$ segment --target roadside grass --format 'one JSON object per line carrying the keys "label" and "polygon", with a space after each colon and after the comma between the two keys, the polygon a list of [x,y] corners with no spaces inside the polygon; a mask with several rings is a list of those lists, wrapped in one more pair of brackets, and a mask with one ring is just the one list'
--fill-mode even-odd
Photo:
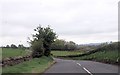
{"label": "roadside grass", "polygon": [[[113,51],[102,51],[98,52],[88,55],[79,57],[75,57],[69,58],[68,59],[81,60],[93,60],[102,62],[111,63],[115,64],[118,63],[119,59],[119,56],[120,52],[119,54],[117,50]],[[65,58],[67,58],[66,56]]]}
{"label": "roadside grass", "polygon": [[63,56],[74,55],[78,55],[84,53],[81,51],[52,51],[50,52],[54,55],[52,56]]}
{"label": "roadside grass", "polygon": [[23,56],[29,55],[31,52],[24,49],[20,49],[16,48],[17,49],[11,48],[2,48],[2,52],[1,50],[2,54],[2,58],[4,58],[2,59],[10,57]]}
{"label": "roadside grass", "polygon": [[53,64],[53,60],[52,57],[41,56],[43,57],[39,58],[35,58],[29,61],[24,62],[17,65],[11,66],[6,67],[2,68],[2,73],[42,73],[43,72],[49,67]]}

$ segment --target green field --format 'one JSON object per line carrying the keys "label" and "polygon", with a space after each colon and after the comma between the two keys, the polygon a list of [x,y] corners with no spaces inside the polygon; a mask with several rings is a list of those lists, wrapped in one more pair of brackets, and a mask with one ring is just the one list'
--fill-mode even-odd
{"label": "green field", "polygon": [[52,51],[51,54],[52,52],[53,56],[63,56],[74,55],[78,55],[84,53],[81,51]]}
{"label": "green field", "polygon": [[52,57],[46,57],[44,56],[40,58],[35,58],[29,61],[24,62],[17,65],[6,67],[2,68],[2,72],[5,73],[41,73],[45,71],[49,66],[50,68],[50,65],[54,63]]}
{"label": "green field", "polygon": [[[67,52],[61,51],[53,52],[53,55],[58,56],[60,56],[60,58],[68,59],[81,60],[92,60],[102,62],[114,64],[118,64],[120,59],[119,55],[120,53],[118,52],[118,48],[120,45],[120,44],[117,44],[120,42],[112,42],[114,43],[107,44],[100,47],[94,50],[88,52],[77,52],[73,53],[75,52],[65,51]],[[68,55],[75,55],[73,56],[66,56]],[[80,55],[79,53],[80,53],[81,53]],[[78,57],[78,53],[79,55]],[[65,57],[62,57],[63,56]]]}
{"label": "green field", "polygon": [[97,52],[92,54],[79,57],[74,57],[68,58],[70,57],[64,57],[64,59],[68,59],[79,60],[92,60],[96,61],[109,63],[114,64],[118,64],[119,58],[120,60],[119,56],[120,52],[119,55],[117,50],[114,51],[105,51],[107,52],[103,51],[104,52],[100,51],[102,52]]}
{"label": "green field", "polygon": [[88,55],[80,57],[74,57],[74,59],[93,59],[100,60],[104,59],[113,61],[117,61],[118,55],[118,51],[105,51],[107,52],[103,51],[105,52],[98,52]]}
{"label": "green field", "polygon": [[21,49],[16,48],[18,49],[8,48],[2,48],[2,52],[1,50],[2,54],[2,58],[14,57],[19,56],[25,56],[30,54],[31,52],[29,50]]}

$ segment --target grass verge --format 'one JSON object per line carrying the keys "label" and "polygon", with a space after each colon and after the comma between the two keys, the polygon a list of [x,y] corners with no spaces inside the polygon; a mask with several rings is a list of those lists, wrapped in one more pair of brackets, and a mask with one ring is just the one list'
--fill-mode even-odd
{"label": "grass verge", "polygon": [[11,66],[2,68],[2,73],[42,73],[43,72],[54,63],[52,57],[41,56],[43,57],[39,58],[35,58],[29,61],[24,62],[14,66]]}

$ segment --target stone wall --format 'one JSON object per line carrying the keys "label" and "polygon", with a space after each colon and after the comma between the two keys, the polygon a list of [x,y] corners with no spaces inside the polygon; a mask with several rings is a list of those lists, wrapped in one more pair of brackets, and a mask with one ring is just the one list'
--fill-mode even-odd
{"label": "stone wall", "polygon": [[15,58],[12,57],[4,59],[1,61],[0,62],[2,67],[8,66],[12,66],[23,62],[26,61],[28,61],[32,59],[32,56],[28,55],[29,56],[25,56],[13,57]]}

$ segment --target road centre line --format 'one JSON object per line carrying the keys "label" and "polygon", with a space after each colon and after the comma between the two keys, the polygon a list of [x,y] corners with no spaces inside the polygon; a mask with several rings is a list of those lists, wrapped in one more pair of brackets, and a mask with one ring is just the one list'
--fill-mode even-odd
{"label": "road centre line", "polygon": [[78,63],[77,64],[82,67],[82,65]]}
{"label": "road centre line", "polygon": [[93,75],[89,70],[84,67],[82,67],[83,66],[79,63],[76,63],[83,68],[85,71],[91,75]]}

